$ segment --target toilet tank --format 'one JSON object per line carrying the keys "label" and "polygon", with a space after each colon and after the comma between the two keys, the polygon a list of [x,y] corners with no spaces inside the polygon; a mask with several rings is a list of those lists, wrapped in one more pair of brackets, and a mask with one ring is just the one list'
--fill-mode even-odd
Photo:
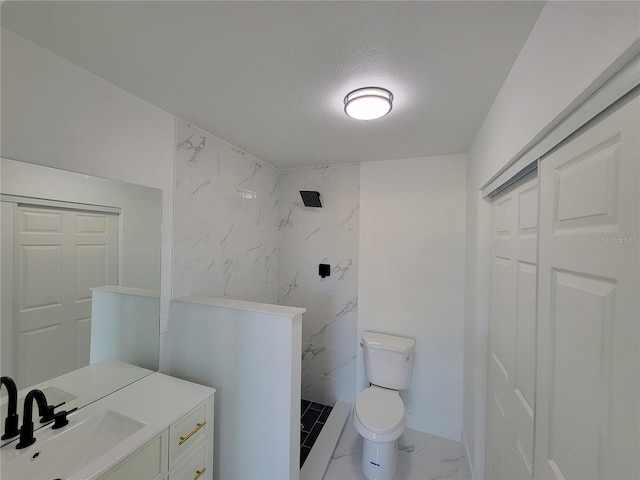
{"label": "toilet tank", "polygon": [[415,339],[370,332],[363,332],[361,345],[363,349],[365,371],[368,381],[375,385],[400,391],[409,387],[415,347]]}

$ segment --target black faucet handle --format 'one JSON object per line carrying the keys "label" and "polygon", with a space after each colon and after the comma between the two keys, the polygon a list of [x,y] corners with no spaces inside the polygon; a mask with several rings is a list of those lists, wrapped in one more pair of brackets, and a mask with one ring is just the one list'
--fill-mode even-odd
{"label": "black faucet handle", "polygon": [[64,411],[57,412],[54,416],[54,424],[52,427],[53,430],[61,428],[65,426],[69,423],[67,416],[75,411],[79,408],[76,407],[68,411],[62,410]]}
{"label": "black faucet handle", "polygon": [[51,427],[51,430],[56,430],[63,427],[69,423],[69,419],[67,417],[69,414],[74,412],[79,409],[76,407],[69,410],[63,410],[55,414],[55,420],[53,423],[53,427]]}
{"label": "black faucet handle", "polygon": [[57,405],[48,405],[46,411],[45,415],[41,416],[40,423],[47,423],[53,421],[55,418],[55,414],[54,410],[59,407],[65,404],[66,402],[64,402],[64,401]]}
{"label": "black faucet handle", "polygon": [[54,424],[51,429],[57,429],[61,428],[65,426],[69,423],[67,416],[68,412],[63,410],[59,412],[54,415]]}

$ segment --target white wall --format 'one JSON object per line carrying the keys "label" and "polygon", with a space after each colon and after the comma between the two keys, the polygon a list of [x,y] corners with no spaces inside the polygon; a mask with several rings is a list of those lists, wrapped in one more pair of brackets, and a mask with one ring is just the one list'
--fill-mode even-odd
{"label": "white wall", "polygon": [[119,88],[5,29],[2,29],[1,48],[2,63],[1,76],[2,157],[161,189],[163,193],[161,312],[168,315],[169,302],[171,294],[171,252],[172,238],[174,142],[175,132],[174,117]]}
{"label": "white wall", "polygon": [[[462,360],[463,336],[465,192],[466,159],[464,155],[443,156],[365,163],[361,165],[360,255],[359,302],[358,334],[368,330],[416,338],[416,350],[411,385],[403,394],[408,427],[459,441],[462,422]],[[358,357],[358,385],[360,389],[366,387],[361,351]]]}
{"label": "white wall", "polygon": [[[338,399],[354,403],[356,375],[358,296],[358,242],[360,190],[360,165],[327,166],[281,170],[277,192],[279,209],[278,236],[278,304],[302,307],[307,309],[302,321],[303,344],[302,369],[302,398],[332,406]],[[299,190],[319,191],[323,208],[304,207]],[[331,275],[323,279],[318,274],[319,263],[330,264]]]}
{"label": "white wall", "polygon": [[167,353],[170,365],[169,374],[216,388],[215,400],[214,457],[214,479],[286,479],[295,480],[299,479],[300,417],[300,389],[301,317],[305,309],[199,296],[188,296],[173,300],[171,307],[171,324],[167,344]]}
{"label": "white wall", "polygon": [[159,349],[159,343],[149,332],[158,332],[159,303],[157,291],[153,290],[123,287],[108,286],[92,289],[92,298],[91,339],[90,350],[90,364],[108,360],[116,360],[152,370],[158,371]]}
{"label": "white wall", "polygon": [[277,235],[278,204],[275,193],[278,180],[278,170],[241,151],[219,139],[179,120],[177,124],[175,183],[175,232],[173,290],[173,297],[196,294],[267,303],[276,303],[277,257]]}
{"label": "white wall", "polygon": [[599,75],[640,36],[640,2],[547,2],[538,20],[475,138],[468,153],[466,248],[466,267],[464,372],[464,424],[463,439],[475,478],[482,478],[484,474],[487,349],[490,213],[488,204],[479,194],[480,187],[529,144],[568,107]]}

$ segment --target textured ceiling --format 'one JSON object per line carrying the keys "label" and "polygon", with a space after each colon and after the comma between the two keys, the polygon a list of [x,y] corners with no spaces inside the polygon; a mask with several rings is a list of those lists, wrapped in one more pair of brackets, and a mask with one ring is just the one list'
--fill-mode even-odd
{"label": "textured ceiling", "polygon": [[[543,2],[510,1],[378,2],[189,2],[185,1],[163,2],[67,2],[48,1],[42,2],[5,2],[2,6],[2,26],[161,108],[212,133],[243,150],[279,168],[401,158],[466,152],[543,7]],[[343,98],[350,90],[372,84],[392,90],[395,100],[391,114],[379,120],[358,123],[343,113]]]}

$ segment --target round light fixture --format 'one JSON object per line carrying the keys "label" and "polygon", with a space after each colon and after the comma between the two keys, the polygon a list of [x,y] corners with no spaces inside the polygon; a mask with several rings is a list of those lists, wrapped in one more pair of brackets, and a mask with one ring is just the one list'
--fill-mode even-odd
{"label": "round light fixture", "polygon": [[344,110],[347,115],[358,120],[370,120],[379,118],[384,116],[390,112],[392,108],[393,94],[389,91],[383,88],[377,87],[365,87],[354,90],[346,95],[344,99]]}

